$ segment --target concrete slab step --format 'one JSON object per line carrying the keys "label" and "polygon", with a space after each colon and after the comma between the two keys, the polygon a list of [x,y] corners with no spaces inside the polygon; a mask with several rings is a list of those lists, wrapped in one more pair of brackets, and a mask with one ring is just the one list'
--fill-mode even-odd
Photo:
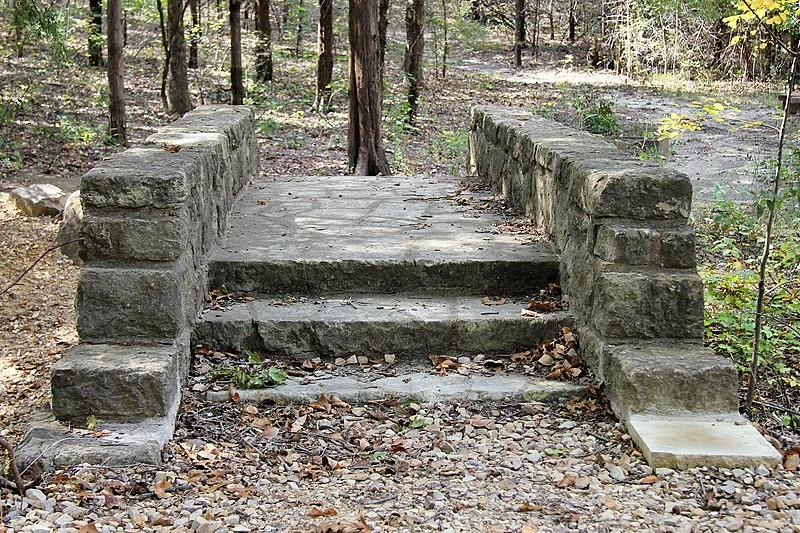
{"label": "concrete slab step", "polygon": [[208,273],[210,287],[225,285],[229,290],[255,292],[264,294],[358,292],[386,293],[416,291],[473,294],[526,294],[558,279],[559,259],[547,237],[525,225],[509,226],[489,191],[472,191],[454,178],[325,176],[263,179],[244,191],[228,218],[230,225],[223,242],[210,258]]}
{"label": "concrete slab step", "polygon": [[556,338],[562,326],[574,327],[574,319],[570,313],[564,311],[540,314],[534,317],[522,316],[521,311],[529,301],[508,299],[504,305],[484,305],[480,297],[381,295],[357,294],[305,299],[289,303],[284,299],[261,299],[236,304],[225,310],[205,311],[194,330],[193,345],[205,344],[222,351],[258,350],[277,356],[298,357],[364,355],[372,356],[390,353],[403,357],[426,357],[430,354],[506,354],[530,348],[543,339]]}
{"label": "concrete slab step", "polygon": [[[395,376],[372,379],[341,376],[322,378],[291,378],[279,386],[267,389],[247,390],[236,390],[240,401],[246,402],[307,403],[318,400],[323,393],[329,398],[336,396],[349,404],[362,404],[376,400],[389,399],[422,402],[479,401],[502,403],[539,402],[571,398],[584,395],[587,390],[586,386],[573,382],[539,379],[523,375],[503,373],[498,375],[462,375],[454,373],[443,376],[429,373],[416,372],[412,373],[399,373]],[[215,402],[230,402],[230,390],[205,392],[206,399]]]}
{"label": "concrete slab step", "polygon": [[162,460],[161,450],[172,437],[174,431],[177,412],[177,403],[173,410],[165,416],[142,420],[134,423],[107,423],[100,420],[92,430],[56,421],[51,411],[41,411],[32,418],[28,432],[14,454],[18,465],[22,471],[35,463],[43,470],[50,471],[61,467],[82,464],[103,465],[108,467],[141,464],[161,465]]}
{"label": "concrete slab step", "polygon": [[699,466],[716,466],[726,468],[755,467],[762,464],[768,467],[775,467],[781,464],[782,457],[747,420],[736,411],[721,413],[709,413],[699,416],[692,416],[686,413],[671,416],[645,415],[633,415],[625,423],[633,439],[640,447],[650,466],[683,469]]}

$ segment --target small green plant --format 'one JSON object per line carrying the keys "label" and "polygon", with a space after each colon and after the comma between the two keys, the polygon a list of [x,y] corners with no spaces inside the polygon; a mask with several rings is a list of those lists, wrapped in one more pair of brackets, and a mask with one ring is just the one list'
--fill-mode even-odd
{"label": "small green plant", "polygon": [[591,93],[575,100],[574,106],[578,115],[579,123],[580,128],[595,134],[599,134],[608,136],[612,136],[618,131],[618,124],[613,112],[613,104],[611,101],[597,97]]}
{"label": "small green plant", "polygon": [[212,381],[224,379],[229,381],[236,387],[242,389],[253,389],[269,387],[279,385],[285,381],[287,377],[285,372],[277,368],[272,366],[267,369],[258,369],[250,370],[242,367],[222,366],[212,371],[209,377]]}
{"label": "small green plant", "polygon": [[447,170],[451,175],[457,175],[465,159],[465,155],[467,150],[468,136],[466,128],[460,128],[456,130],[442,130],[434,139],[430,151],[433,156],[440,161],[449,163]]}

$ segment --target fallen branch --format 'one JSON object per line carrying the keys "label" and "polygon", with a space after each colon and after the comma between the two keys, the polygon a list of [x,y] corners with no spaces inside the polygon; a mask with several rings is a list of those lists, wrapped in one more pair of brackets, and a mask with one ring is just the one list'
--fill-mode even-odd
{"label": "fallen branch", "polygon": [[13,482],[0,475],[0,484],[9,489],[16,489],[22,497],[24,495],[27,489],[32,487],[34,484],[26,487],[19,472],[14,456],[14,449],[8,441],[0,437],[0,446],[6,450],[8,457],[9,468],[13,476]]}
{"label": "fallen branch", "polygon": [[79,238],[60,244],[52,246],[46,250],[28,267],[12,282],[0,292],[0,296],[6,293],[20,282],[22,278],[26,275],[49,253],[64,246],[78,242],[83,239]]}

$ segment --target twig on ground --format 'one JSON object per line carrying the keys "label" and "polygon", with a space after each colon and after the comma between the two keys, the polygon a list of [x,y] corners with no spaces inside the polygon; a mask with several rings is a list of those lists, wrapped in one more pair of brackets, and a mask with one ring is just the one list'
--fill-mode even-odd
{"label": "twig on ground", "polygon": [[13,476],[13,483],[4,477],[0,476],[0,480],[2,481],[2,485],[6,488],[12,489],[16,488],[20,495],[24,495],[26,490],[31,487],[26,487],[19,472],[14,456],[14,450],[12,445],[6,440],[0,437],[0,446],[6,450],[8,457],[9,468]]}
{"label": "twig on ground", "polygon": [[23,277],[29,273],[47,254],[57,249],[73,243],[78,242],[83,239],[79,238],[80,239],[74,239],[64,243],[52,246],[46,250],[11,283],[0,292],[0,297],[19,283]]}

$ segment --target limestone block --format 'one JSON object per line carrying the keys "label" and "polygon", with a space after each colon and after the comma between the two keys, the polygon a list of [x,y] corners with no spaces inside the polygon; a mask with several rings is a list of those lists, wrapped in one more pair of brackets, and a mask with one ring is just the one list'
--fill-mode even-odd
{"label": "limestone block", "polygon": [[[599,272],[593,286],[586,289],[593,289],[591,309],[592,320],[601,335],[608,339],[636,338],[641,339],[666,337],[701,340],[703,332],[703,296],[702,283],[695,271],[668,271],[657,269],[648,269],[632,272]],[[587,296],[573,289],[570,294],[578,298]]]}
{"label": "limestone block", "polygon": [[54,416],[61,420],[70,420],[85,424],[88,416],[92,415],[101,420],[110,421],[140,420],[145,418],[165,416],[179,395],[177,356],[173,346],[124,346],[104,344],[91,345],[82,344],[72,348],[52,368],[52,403]]}
{"label": "limestone block", "polygon": [[738,374],[732,362],[715,354],[698,343],[654,342],[649,343],[614,345],[606,346],[603,356],[602,373],[606,386],[606,393],[614,406],[623,411],[617,413],[625,419],[630,413],[666,414],[673,412],[714,412],[737,411]]}
{"label": "limestone block", "polygon": [[177,336],[193,316],[193,305],[187,301],[189,295],[186,290],[187,267],[182,261],[162,267],[125,267],[117,268],[87,265],[82,268],[76,300],[78,333],[82,341],[101,342],[113,339],[119,341],[130,339],[170,340]]}
{"label": "limestone block", "polygon": [[144,213],[138,216],[134,213],[117,213],[113,216],[87,216],[84,221],[83,230],[84,259],[89,260],[101,259],[124,260],[175,261],[180,257],[188,243],[191,222],[185,212],[171,211],[166,214],[175,216],[146,217]]}
{"label": "limestone block", "polygon": [[597,228],[593,253],[604,261],[620,264],[661,266],[667,268],[693,268],[695,264],[695,245],[694,232],[687,225],[668,227],[660,227],[654,224],[649,227],[641,223],[627,223],[622,221],[602,222]]}
{"label": "limestone block", "polygon": [[27,216],[52,216],[60,214],[63,211],[66,197],[61,188],[50,184],[35,184],[27,187],[19,187],[12,190],[9,195],[17,209]]}
{"label": "limestone block", "polygon": [[197,160],[191,153],[169,153],[160,148],[133,148],[114,155],[86,173],[81,180],[82,199],[85,208],[133,208],[152,207],[162,209],[175,209],[185,202],[191,190],[191,176],[195,174]]}
{"label": "limestone block", "polygon": [[638,167],[630,163],[626,168],[588,171],[584,177],[580,203],[586,213],[594,216],[639,219],[685,219],[689,216],[692,191],[691,183],[686,175],[671,169]]}

